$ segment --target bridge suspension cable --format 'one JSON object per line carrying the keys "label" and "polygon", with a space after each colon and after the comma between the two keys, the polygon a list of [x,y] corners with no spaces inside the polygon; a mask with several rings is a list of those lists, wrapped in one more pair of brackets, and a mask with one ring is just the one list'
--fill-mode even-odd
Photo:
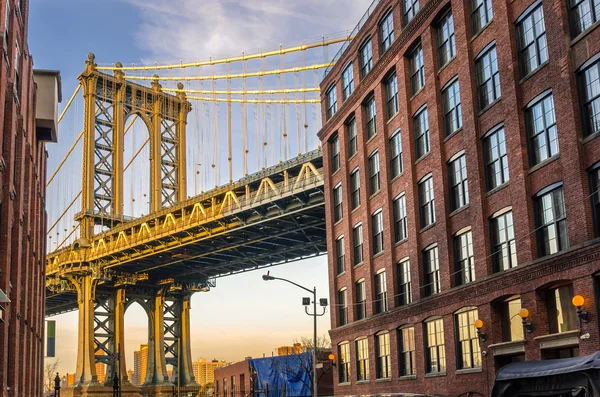
{"label": "bridge suspension cable", "polygon": [[320,88],[316,87],[311,88],[290,89],[284,90],[279,89],[267,90],[234,90],[230,91],[224,90],[217,90],[213,91],[209,90],[181,89],[163,88],[162,90],[166,92],[173,92],[180,93],[178,92],[189,93],[211,95],[271,95],[278,94],[299,93],[320,92]]}
{"label": "bridge suspension cable", "polygon": [[329,40],[322,40],[318,42],[287,48],[280,47],[278,50],[263,52],[235,57],[218,59],[211,59],[207,61],[173,64],[146,66],[125,66],[121,67],[111,66],[100,66],[96,67],[97,70],[124,71],[145,71],[171,69],[198,67],[221,64],[269,57],[271,56],[282,55],[294,52],[305,51],[313,48],[324,47],[334,44],[345,42],[352,39],[351,35]]}
{"label": "bridge suspension cable", "polygon": [[300,67],[255,72],[220,75],[204,76],[200,76],[162,77],[157,75],[153,76],[143,76],[129,75],[125,76],[126,79],[131,80],[154,81],[199,81],[208,80],[231,79],[254,77],[259,77],[271,75],[276,75],[288,73],[295,73],[299,72],[326,68],[334,65],[334,63],[325,63],[323,64],[318,64]]}
{"label": "bridge suspension cable", "polygon": [[81,84],[78,84],[74,92],[67,103],[65,107],[58,118],[57,123],[58,124],[60,124],[61,121],[72,103],[81,88]]}
{"label": "bridge suspension cable", "polygon": [[73,200],[50,227],[47,231],[46,234],[47,236],[59,222],[66,214],[70,208],[74,205],[77,199],[81,196],[82,192],[82,190],[79,191],[79,192]]}
{"label": "bridge suspension cable", "polygon": [[310,99],[302,100],[304,99],[294,100],[283,99],[281,100],[270,100],[248,99],[224,98],[202,97],[190,96],[185,97],[191,100],[195,100],[213,102],[245,103],[262,104],[290,104],[313,103],[320,103],[320,99]]}

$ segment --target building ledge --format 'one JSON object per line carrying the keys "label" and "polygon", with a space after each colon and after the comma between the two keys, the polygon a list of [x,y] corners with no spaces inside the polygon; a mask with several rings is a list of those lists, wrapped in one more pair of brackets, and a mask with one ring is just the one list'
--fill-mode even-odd
{"label": "building ledge", "polygon": [[481,373],[483,372],[482,367],[473,367],[475,368],[470,368],[460,369],[456,370],[455,374],[458,375],[463,375],[477,373]]}
{"label": "building ledge", "polygon": [[494,344],[487,346],[491,349],[494,356],[509,355],[517,354],[521,353],[525,353],[525,346],[526,340],[517,340],[515,341],[511,341]]}
{"label": "building ledge", "polygon": [[575,346],[579,345],[579,338],[580,330],[576,329],[578,330],[569,331],[561,333],[557,333],[539,336],[533,339],[538,342],[541,350],[545,349],[549,349],[567,347]]}

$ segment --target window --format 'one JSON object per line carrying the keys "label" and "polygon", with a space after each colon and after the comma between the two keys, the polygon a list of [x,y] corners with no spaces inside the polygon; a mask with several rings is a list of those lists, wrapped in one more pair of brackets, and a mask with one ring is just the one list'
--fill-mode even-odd
{"label": "window", "polygon": [[543,98],[538,100],[527,108],[526,113],[526,126],[528,130],[531,166],[536,165],[553,156],[559,154],[559,146],[555,114],[554,110],[553,95],[549,94]]}
{"label": "window", "polygon": [[471,282],[475,280],[475,269],[472,238],[471,230],[454,237],[454,251],[455,261],[456,285],[463,285]]}
{"label": "window", "polygon": [[377,132],[376,121],[376,105],[374,96],[372,95],[367,101],[365,105],[366,120],[366,124],[367,138],[368,139],[372,138]]}
{"label": "window", "polygon": [[419,193],[420,213],[420,217],[421,229],[426,227],[435,223],[435,210],[434,195],[433,184],[431,174],[418,183]]}
{"label": "window", "polygon": [[339,138],[337,135],[330,140],[331,154],[331,161],[332,173],[335,173],[340,167],[340,149]]}
{"label": "window", "polygon": [[359,51],[360,71],[360,77],[363,78],[371,71],[373,65],[372,52],[372,44],[371,39],[368,39],[361,47]]}
{"label": "window", "polygon": [[414,17],[419,10],[419,0],[404,0],[402,1],[403,5],[403,21],[404,25],[408,24]]}
{"label": "window", "polygon": [[375,292],[376,298],[375,302],[376,304],[375,313],[381,313],[386,312],[388,308],[387,300],[387,296],[386,275],[385,270],[378,272],[375,276]]}
{"label": "window", "polygon": [[483,143],[486,183],[487,191],[490,191],[498,187],[503,185],[509,181],[509,175],[508,160],[506,148],[504,127],[501,126],[487,133],[483,139]]}
{"label": "window", "polygon": [[4,42],[4,46],[7,50],[9,49],[10,37],[11,12],[10,4],[7,0],[6,4],[5,17],[5,21]]}
{"label": "window", "polygon": [[15,81],[14,83],[17,93],[20,93],[20,83],[21,53],[20,48],[18,42],[16,42],[15,45],[15,58],[14,62],[15,74]]}
{"label": "window", "polygon": [[540,257],[558,252],[567,249],[569,245],[568,240],[568,234],[564,198],[562,186],[555,187],[551,186],[551,190],[545,189],[536,196],[536,223],[538,246],[538,253]]}
{"label": "window", "polygon": [[357,358],[357,381],[362,381],[369,380],[369,367],[368,340],[365,338],[355,341]]}
{"label": "window", "polygon": [[429,153],[430,149],[429,125],[428,120],[428,111],[425,105],[422,109],[417,112],[413,118],[414,124],[415,146],[416,156],[417,160],[424,156],[425,154]]}
{"label": "window", "polygon": [[439,267],[438,250],[437,246],[433,246],[433,247],[425,249],[423,253],[424,260],[425,274],[425,296],[430,296],[439,293],[441,289]]}
{"label": "window", "polygon": [[334,223],[338,222],[342,219],[343,215],[342,204],[342,186],[343,185],[339,184],[334,188],[333,192],[334,210]]}
{"label": "window", "polygon": [[458,339],[457,354],[459,369],[473,368],[477,368],[481,367],[481,353],[477,331],[474,325],[475,322],[478,318],[478,310],[475,309],[456,314],[456,324]]}
{"label": "window", "polygon": [[344,237],[342,236],[336,240],[336,261],[337,273],[338,275],[344,273],[345,269],[345,264]]}
{"label": "window", "polygon": [[406,209],[406,199],[404,194],[402,194],[393,200],[393,206],[394,228],[395,243],[398,243],[408,238],[407,216]]}
{"label": "window", "polygon": [[350,351],[348,342],[338,344],[338,367],[339,383],[347,383],[350,381],[349,377],[350,371]]}
{"label": "window", "polygon": [[352,118],[346,125],[346,129],[348,138],[348,156],[351,157],[357,153],[358,149],[357,134],[356,123],[356,119]]}
{"label": "window", "polygon": [[600,0],[569,0],[570,8],[570,13],[572,29],[572,36],[575,37],[582,33],[592,26],[593,24],[597,22],[600,15]]}
{"label": "window", "polygon": [[583,110],[584,136],[588,136],[600,132],[600,56],[592,64],[584,68],[579,75],[579,80],[581,89],[581,93],[580,97],[583,102],[582,106]]}
{"label": "window", "polygon": [[522,321],[518,314],[522,307],[520,298],[515,298],[502,303],[501,311],[502,321],[502,340],[506,342],[511,341],[524,340],[524,333]]}
{"label": "window", "polygon": [[373,250],[373,255],[376,255],[384,251],[383,245],[384,241],[383,240],[383,223],[382,210],[380,209],[373,214],[371,218]]}
{"label": "window", "polygon": [[390,139],[390,148],[391,158],[390,162],[391,174],[391,178],[393,179],[400,175],[403,171],[402,145],[400,130],[397,130],[394,134]]}
{"label": "window", "polygon": [[398,295],[398,306],[401,306],[409,304],[412,302],[412,291],[411,284],[410,267],[410,263],[408,259],[402,261],[397,265]]}
{"label": "window", "polygon": [[492,0],[471,0],[471,8],[472,12],[471,14],[472,34],[477,35],[493,18]]}
{"label": "window", "polygon": [[399,112],[398,98],[398,88],[397,77],[394,71],[394,73],[386,79],[384,83],[385,87],[387,114],[389,120]]}
{"label": "window", "polygon": [[234,397],[235,395],[235,376],[231,376],[231,397]]}
{"label": "window", "polygon": [[469,194],[466,164],[466,157],[464,153],[448,163],[448,178],[450,186],[450,210],[454,211],[469,204]]}
{"label": "window", "polygon": [[477,86],[480,110],[485,109],[501,96],[500,81],[497,60],[496,48],[495,43],[492,47],[483,51],[480,56],[476,59],[476,68]]}
{"label": "window", "polygon": [[384,333],[380,333],[376,335],[377,355],[377,366],[376,364],[377,379],[391,378],[391,366],[390,343],[390,336],[388,331]]}
{"label": "window", "polygon": [[425,323],[426,333],[426,338],[425,342],[426,348],[426,373],[445,373],[446,369],[445,349],[444,338],[443,319],[437,319]]}
{"label": "window", "polygon": [[349,63],[343,71],[342,74],[342,97],[343,101],[347,99],[354,90],[353,69],[352,63]]}
{"label": "window", "polygon": [[366,295],[365,282],[363,278],[356,283],[356,298],[357,320],[365,319],[366,315]]}
{"label": "window", "polygon": [[223,396],[227,396],[228,395],[227,380],[226,378],[223,378]]}
{"label": "window", "polygon": [[399,329],[399,334],[400,360],[399,364],[400,370],[400,376],[409,376],[416,375],[415,348],[414,327],[408,327]]}
{"label": "window", "polygon": [[379,31],[381,50],[381,54],[385,53],[390,47],[394,40],[394,34],[393,17],[392,10],[389,10],[387,14],[383,18],[379,25]]}
{"label": "window", "polygon": [[334,83],[326,92],[326,114],[328,120],[330,118],[336,113],[337,109],[337,98],[336,87]]}
{"label": "window", "polygon": [[589,171],[590,179],[590,196],[592,204],[592,222],[595,228],[595,236],[600,238],[600,163],[598,163]]}
{"label": "window", "polygon": [[517,266],[516,247],[512,211],[509,211],[493,217],[490,221],[492,258],[493,270],[495,272],[503,271]]}
{"label": "window", "polygon": [[541,65],[548,61],[548,52],[544,19],[543,9],[540,2],[535,8],[529,11],[525,15],[521,16],[517,22],[517,31],[519,55],[519,61],[521,72],[521,76],[526,76],[535,70]]}
{"label": "window", "polygon": [[344,288],[338,291],[338,322],[339,326],[347,325],[348,321],[347,310],[346,289]]}
{"label": "window", "polygon": [[352,211],[360,206],[360,177],[359,170],[355,169],[350,175],[351,202]]}
{"label": "window", "polygon": [[380,190],[380,183],[379,174],[380,170],[379,157],[378,152],[374,152],[369,158],[369,174],[370,194],[372,195],[376,193]]}
{"label": "window", "polygon": [[445,135],[448,136],[462,128],[462,111],[460,97],[460,92],[458,78],[455,78],[453,81],[446,85],[442,92],[442,96],[444,117],[444,123]]}
{"label": "window", "polygon": [[354,250],[353,254],[354,260],[354,264],[355,266],[363,262],[363,244],[362,227],[361,223],[353,228],[353,236]]}
{"label": "window", "polygon": [[569,284],[557,288],[549,289],[546,293],[546,300],[548,316],[549,329],[550,333],[561,333],[577,329],[577,314],[575,306],[573,306],[572,301],[574,295],[573,284]]}
{"label": "window", "polygon": [[417,48],[414,50],[410,56],[409,64],[411,87],[411,94],[414,95],[419,91],[425,86],[425,81],[424,64],[422,46],[419,44]]}
{"label": "window", "polygon": [[454,33],[453,15],[450,10],[442,19],[439,24],[438,31],[438,48],[439,64],[441,68],[448,63],[456,54],[456,47]]}

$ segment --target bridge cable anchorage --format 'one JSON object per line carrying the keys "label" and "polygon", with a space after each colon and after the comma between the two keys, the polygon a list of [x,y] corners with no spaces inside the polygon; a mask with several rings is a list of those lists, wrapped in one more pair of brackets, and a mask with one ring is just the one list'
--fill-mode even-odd
{"label": "bridge cable anchorage", "polygon": [[77,199],[81,196],[82,192],[82,190],[80,190],[78,194],[76,196],[72,201],[62,213],[50,227],[45,234],[48,235],[53,229],[66,214],[71,207],[73,206]]}
{"label": "bridge cable anchorage", "polygon": [[329,63],[317,64],[301,67],[297,67],[285,69],[280,69],[264,71],[245,73],[230,74],[224,75],[200,76],[187,76],[175,77],[171,76],[165,77],[154,77],[130,75],[124,77],[129,80],[154,81],[158,80],[161,81],[198,81],[209,80],[232,79],[251,77],[258,77],[288,73],[294,73],[307,70],[314,70],[327,68],[335,65],[335,63],[331,62]]}
{"label": "bridge cable anchorage", "polygon": [[81,88],[81,84],[78,84],[74,92],[67,103],[65,107],[58,118],[57,123],[57,124],[61,124],[60,123],[76,96],[80,90]]}
{"label": "bridge cable anchorage", "polygon": [[345,42],[353,39],[353,36],[344,36],[339,38],[328,40],[323,40],[313,43],[294,47],[286,48],[281,47],[277,50],[252,54],[229,58],[217,59],[210,59],[206,61],[197,62],[159,65],[147,66],[129,66],[125,67],[107,66],[97,66],[95,70],[120,71],[149,71],[171,69],[187,68],[207,66],[213,66],[219,64],[236,62],[262,58],[295,52],[308,50],[314,48]]}
{"label": "bridge cable anchorage", "polygon": [[[245,90],[247,89],[239,90],[233,90],[229,91],[218,90],[214,91],[208,90],[183,89],[163,88],[163,91],[168,92],[200,94],[211,95],[243,95],[241,96],[250,95],[271,95],[278,94],[297,93],[320,92],[320,87],[312,87],[310,88],[293,89],[283,90]],[[245,79],[244,77],[241,79]]]}

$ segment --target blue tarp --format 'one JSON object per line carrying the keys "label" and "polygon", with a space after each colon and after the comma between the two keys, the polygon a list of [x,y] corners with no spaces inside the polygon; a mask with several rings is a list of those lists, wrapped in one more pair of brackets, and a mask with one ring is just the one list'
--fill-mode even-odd
{"label": "blue tarp", "polygon": [[312,385],[311,379],[312,361],[312,353],[302,353],[292,355],[271,357],[255,359],[250,359],[250,366],[256,373],[256,389],[268,389],[270,395],[274,392],[278,392],[282,394],[284,389],[287,396],[310,396]]}

